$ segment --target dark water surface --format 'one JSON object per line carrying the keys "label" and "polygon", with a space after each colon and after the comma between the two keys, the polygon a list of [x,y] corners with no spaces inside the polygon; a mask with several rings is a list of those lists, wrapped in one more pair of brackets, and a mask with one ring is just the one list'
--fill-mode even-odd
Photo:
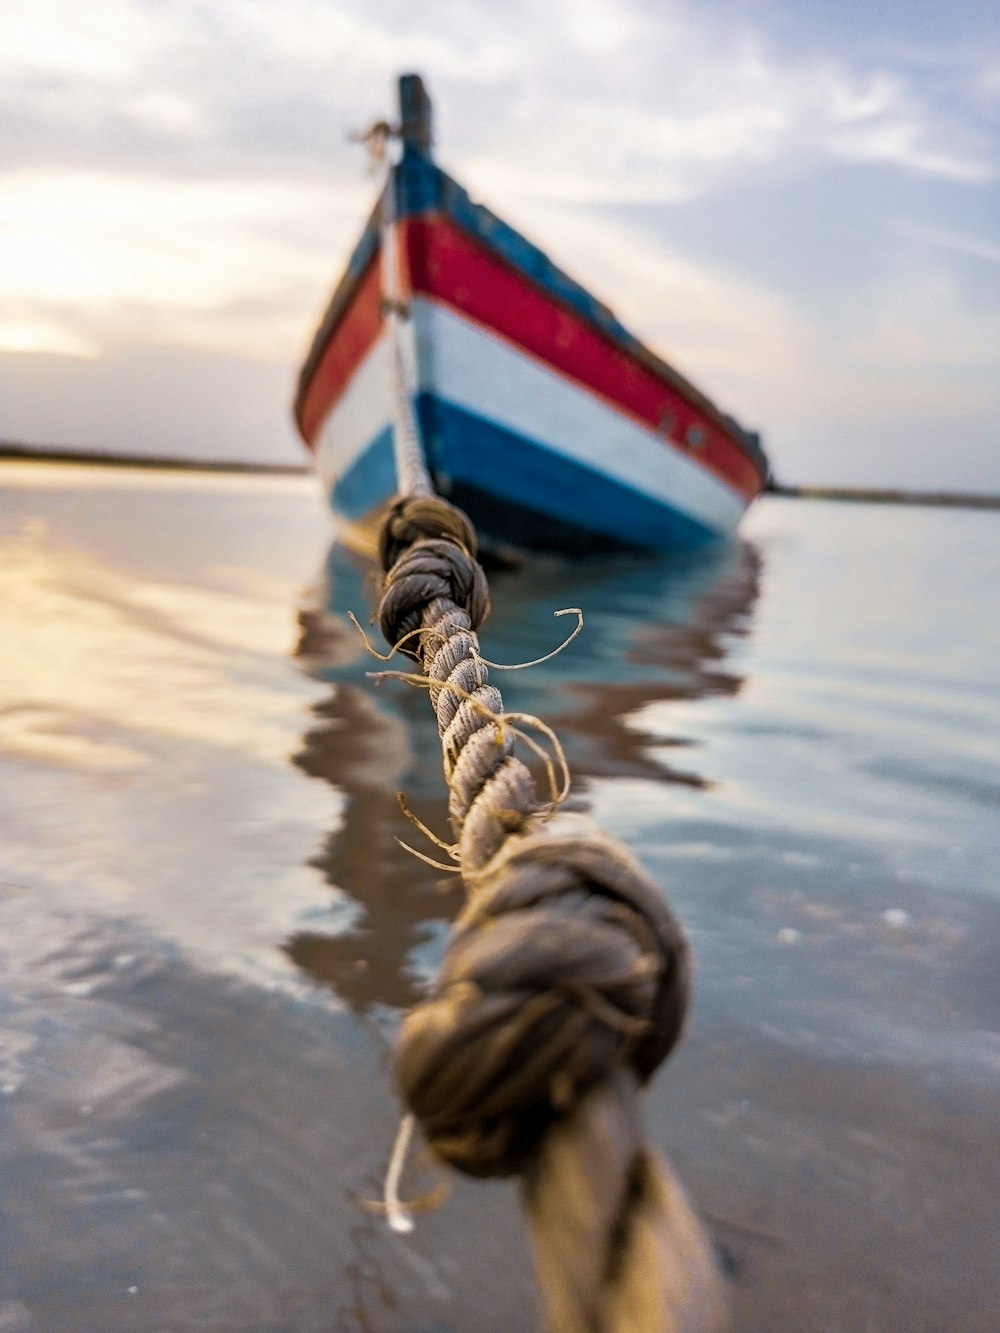
{"label": "dark water surface", "polygon": [[[418,839],[398,809],[396,791],[429,826],[446,833],[437,742],[426,697],[400,683],[376,685],[345,610],[368,617],[370,571],[331,543],[331,525],[308,479],[194,476],[9,463],[0,478],[0,1331],[35,1330],[529,1330],[537,1325],[529,1259],[512,1187],[456,1182],[447,1202],[401,1241],[357,1201],[376,1197],[398,1120],[387,1067],[393,1026],[435,967],[459,893],[393,841]],[[495,612],[481,638],[488,657],[511,663],[546,653],[564,632],[553,610],[583,606],[585,633],[556,661],[499,679],[508,707],[538,714],[559,731],[575,775],[566,821],[591,820],[625,840],[664,886],[693,939],[699,975],[688,1036],[654,1083],[648,1119],[710,1227],[729,1276],[740,1330],[995,1330],[1000,1327],[1000,703],[1000,517],[991,513],[767,500],[749,516],[745,544],[695,563],[624,561],[493,574]],[[411,1189],[434,1183],[417,1162]]]}

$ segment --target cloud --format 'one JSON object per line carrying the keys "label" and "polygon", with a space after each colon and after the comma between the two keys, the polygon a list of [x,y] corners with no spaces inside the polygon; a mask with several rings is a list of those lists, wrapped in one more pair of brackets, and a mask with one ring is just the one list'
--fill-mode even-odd
{"label": "cloud", "polygon": [[3,42],[0,46],[0,69],[6,78],[30,80],[40,87],[52,81],[76,77],[97,85],[117,86],[132,79],[138,67],[155,58],[171,28],[164,14],[126,0],[89,0],[86,6],[68,5],[62,0],[8,0],[3,12]]}
{"label": "cloud", "polygon": [[907,222],[897,224],[897,230],[900,235],[950,251],[957,254],[984,260],[992,264],[1000,264],[1000,244],[977,237],[944,229],[917,225]]}
{"label": "cloud", "polygon": [[938,256],[917,238],[898,249],[892,263],[828,308],[821,322],[806,302],[792,300],[730,267],[697,261],[621,221],[589,216],[568,206],[530,203],[532,234],[612,307],[640,336],[749,427],[762,429],[778,475],[783,480],[1000,490],[1000,454],[994,446],[1000,410],[1000,376],[997,372],[1000,318],[969,295],[950,270],[947,251]]}
{"label": "cloud", "polygon": [[[988,196],[998,157],[991,117],[1000,89],[994,52],[967,46],[826,43],[790,47],[780,9],[648,0],[509,0],[503,7],[474,0],[386,0],[376,8],[353,0],[250,0],[207,7],[198,0],[7,1],[0,13],[0,116],[9,129],[0,146],[0,348],[17,351],[22,380],[48,401],[33,417],[30,397],[6,398],[0,431],[70,442],[77,438],[152,449],[182,438],[194,452],[251,441],[255,456],[290,450],[284,388],[375,191],[346,132],[392,110],[392,77],[406,67],[425,72],[439,115],[439,157],[478,197],[517,224],[747,425],[762,425],[786,474],[828,459],[834,438],[844,467],[908,465],[904,442],[925,422],[928,451],[960,412],[969,458],[981,462],[997,404],[987,377],[997,328],[956,275],[997,255],[953,201]],[[773,261],[764,281],[761,251],[671,246],[670,216],[740,232],[740,203],[751,199],[774,254],[785,244],[801,256],[796,277]],[[190,404],[130,428],[127,413],[145,411],[130,383]],[[950,201],[922,218],[912,202]],[[839,189],[853,191],[850,210],[837,206]],[[803,203],[822,175],[827,193]]]}
{"label": "cloud", "polygon": [[799,171],[817,161],[876,162],[909,172],[969,182],[989,181],[996,173],[995,156],[983,134],[950,118],[942,127],[939,109],[899,72],[857,70],[825,57],[781,57],[750,29],[705,22],[690,11],[657,12],[637,23],[625,60],[609,62],[611,77],[574,60],[572,80],[563,80],[554,98],[541,69],[515,92],[503,134],[473,154],[481,173],[501,171],[507,180],[544,196],[584,203],[596,200],[675,202],[715,192],[765,171]]}
{"label": "cloud", "polygon": [[[446,143],[457,145],[461,160],[497,166],[548,196],[587,202],[602,198],[675,200],[715,190],[740,175],[817,156],[892,164],[905,170],[970,181],[987,179],[994,171],[990,142],[958,116],[942,120],[923,76],[810,53],[784,53],[745,17],[680,1],[644,8],[634,0],[557,0],[548,6],[511,2],[501,10],[481,3],[363,6],[316,0],[287,0],[281,7],[259,0],[209,8],[189,0],[167,0],[155,9],[125,0],[99,0],[73,8],[62,0],[12,0],[0,21],[0,105],[8,123],[19,127],[6,146],[7,161],[148,170],[151,153],[163,172],[307,175],[350,167],[344,130],[388,109],[391,77],[402,68],[422,68],[441,95]],[[986,57],[961,81],[972,99],[993,85]]]}
{"label": "cloud", "polygon": [[331,233],[349,237],[368,205],[369,188],[360,179],[347,188],[333,188],[328,182],[163,180],[109,173],[18,173],[0,181],[0,284],[5,296],[0,347],[60,350],[88,354],[115,346],[142,342],[206,347],[268,358],[296,342],[321,301],[320,283],[333,264]]}
{"label": "cloud", "polygon": [[[870,320],[843,344],[842,357],[856,377],[875,374],[882,385],[898,384],[910,404],[925,398],[929,385],[953,377],[957,396],[971,397],[975,375],[984,372],[993,380],[1000,346],[1000,313],[972,311],[946,270],[904,260],[869,293]],[[994,382],[994,399],[1000,399],[1000,383]],[[891,397],[883,392],[883,399],[891,404]]]}

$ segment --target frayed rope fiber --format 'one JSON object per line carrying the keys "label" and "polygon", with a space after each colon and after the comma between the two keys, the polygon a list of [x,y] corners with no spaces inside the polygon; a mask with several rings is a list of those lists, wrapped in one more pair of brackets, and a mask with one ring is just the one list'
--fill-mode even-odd
{"label": "frayed rope fiber", "polygon": [[489,589],[477,560],[475,531],[463,513],[437,497],[423,495],[396,501],[383,525],[380,550],[386,577],[377,617],[386,640],[422,664],[437,717],[459,863],[469,898],[451,934],[442,968],[428,995],[404,1019],[395,1055],[395,1075],[403,1099],[438,1158],[475,1177],[521,1175],[546,1320],[553,1333],[708,1333],[725,1325],[709,1246],[676,1181],[642,1139],[638,1094],[679,1038],[689,998],[689,953],[683,931],[660,891],[621,845],[601,835],[549,836],[544,823],[553,806],[539,801],[531,773],[515,753],[512,731],[503,725],[502,701],[479,654],[476,633],[490,611]]}

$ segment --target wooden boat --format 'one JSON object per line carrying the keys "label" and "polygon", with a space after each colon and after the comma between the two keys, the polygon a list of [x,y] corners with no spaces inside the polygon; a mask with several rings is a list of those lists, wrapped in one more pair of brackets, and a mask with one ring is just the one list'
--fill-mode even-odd
{"label": "wooden boat", "polygon": [[469,196],[431,157],[431,106],[418,75],[404,75],[399,82],[401,153],[334,293],[301,371],[294,416],[333,506],[363,540],[398,487],[392,440],[398,425],[400,382],[392,367],[408,367],[403,387],[434,487],[470,514],[485,547],[499,554],[535,549],[574,554],[625,548],[665,551],[690,548],[733,534],[746,507],[765,485],[769,468],[757,435],[742,428],[680,374],[626,331],[610,310],[553,264],[545,254]]}

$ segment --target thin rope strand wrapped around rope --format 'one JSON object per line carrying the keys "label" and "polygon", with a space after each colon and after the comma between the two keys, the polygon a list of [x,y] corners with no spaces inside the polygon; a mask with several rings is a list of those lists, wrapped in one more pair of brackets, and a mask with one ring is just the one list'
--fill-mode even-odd
{"label": "thin rope strand wrapped around rope", "polygon": [[394,1066],[402,1097],[438,1158],[474,1176],[521,1175],[548,1328],[557,1333],[716,1333],[726,1322],[709,1244],[674,1178],[642,1139],[639,1091],[678,1040],[689,998],[689,954],[684,934],[661,893],[622,846],[605,836],[550,837],[531,772],[514,751],[513,729],[503,724],[502,700],[479,653],[476,633],[489,611],[489,588],[475,557],[475,532],[463,514],[435,496],[398,500],[384,522],[380,546],[386,577],[378,616],[385,639],[422,665],[439,726],[452,823],[468,898],[453,930],[439,975],[426,999],[405,1016]]}

